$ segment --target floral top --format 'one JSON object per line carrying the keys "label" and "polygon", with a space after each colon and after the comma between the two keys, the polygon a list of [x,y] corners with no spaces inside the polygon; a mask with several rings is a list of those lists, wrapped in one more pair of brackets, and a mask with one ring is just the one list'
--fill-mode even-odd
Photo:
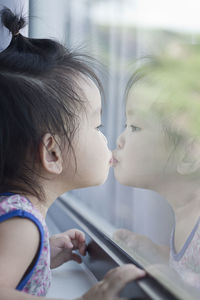
{"label": "floral top", "polygon": [[27,218],[34,222],[37,227],[40,233],[40,243],[39,248],[33,263],[31,264],[31,268],[28,269],[24,276],[19,283],[16,289],[33,295],[40,296],[45,296],[50,286],[51,281],[50,260],[49,234],[45,221],[42,215],[32,204],[28,199],[18,194],[10,193],[0,193],[0,222],[7,220],[14,217]]}
{"label": "floral top", "polygon": [[176,253],[174,245],[174,235],[175,229],[173,230],[171,238],[170,253],[170,260],[169,262],[171,267],[177,271],[177,272],[186,283],[195,287],[200,288],[200,225],[200,218],[199,218],[195,226],[186,241],[179,253]]}

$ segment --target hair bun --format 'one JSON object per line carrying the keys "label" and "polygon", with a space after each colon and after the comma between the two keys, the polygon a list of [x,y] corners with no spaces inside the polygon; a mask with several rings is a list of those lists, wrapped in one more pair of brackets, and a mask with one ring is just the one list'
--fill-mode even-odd
{"label": "hair bun", "polygon": [[22,29],[26,24],[25,20],[22,16],[16,15],[8,8],[6,7],[2,9],[0,13],[1,17],[1,21],[4,26],[11,32],[13,36],[15,36],[19,33],[20,29]]}

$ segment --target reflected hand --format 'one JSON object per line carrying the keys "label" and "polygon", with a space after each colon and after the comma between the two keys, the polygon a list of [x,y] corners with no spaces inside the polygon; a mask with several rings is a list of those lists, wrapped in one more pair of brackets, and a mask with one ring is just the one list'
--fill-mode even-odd
{"label": "reflected hand", "polygon": [[103,280],[99,282],[78,300],[110,300],[125,299],[123,298],[119,298],[118,296],[119,292],[123,289],[128,282],[141,278],[145,276],[145,272],[132,264],[127,264],[120,267],[113,269],[106,274]]}
{"label": "reflected hand", "polygon": [[124,247],[127,249],[136,251],[136,253],[140,255],[146,259],[148,263],[152,264],[153,263],[168,263],[169,257],[169,247],[165,246],[158,245],[155,243],[149,238],[143,235],[138,234],[133,232],[126,229],[119,229],[114,233],[113,238],[116,242],[122,242]]}
{"label": "reflected hand", "polygon": [[76,229],[72,229],[63,233],[57,234],[50,237],[49,242],[50,242],[51,264],[50,263],[51,268],[55,268],[59,266],[68,261],[73,260],[79,263],[83,262],[82,261],[81,257],[75,253],[73,253],[73,250],[77,250],[78,249],[80,254],[84,256],[86,253],[85,234],[81,231]]}
{"label": "reflected hand", "polygon": [[138,234],[134,232],[130,231],[126,229],[120,229],[115,232],[114,233],[113,237],[115,241],[123,242],[127,247],[137,249],[135,248],[151,247],[153,243],[150,239],[143,235]]}

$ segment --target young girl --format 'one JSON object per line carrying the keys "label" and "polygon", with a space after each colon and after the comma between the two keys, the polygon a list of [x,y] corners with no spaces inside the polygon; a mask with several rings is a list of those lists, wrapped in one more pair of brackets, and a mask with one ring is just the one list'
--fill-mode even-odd
{"label": "young girl", "polygon": [[158,57],[141,67],[130,80],[128,88],[128,95],[126,109],[127,127],[117,140],[117,148],[114,152],[115,176],[120,183],[127,185],[156,191],[166,199],[173,209],[175,214],[175,227],[172,233],[170,244],[170,249],[156,245],[146,237],[124,230],[118,231],[115,235],[116,239],[122,241],[128,248],[137,249],[150,264],[168,262],[184,281],[199,288],[200,284],[200,225],[200,192],[199,188],[200,176],[200,124],[199,120],[200,110],[200,96],[199,73],[200,65],[198,45],[181,47],[179,55],[175,56],[168,54]]}
{"label": "young girl", "polygon": [[[47,39],[30,39],[20,35],[20,30],[25,24],[24,18],[15,15],[5,7],[1,12],[2,23],[7,27],[12,34],[12,39],[7,49],[0,53],[0,241],[0,298],[6,300],[16,299],[25,300],[37,299],[37,296],[45,296],[49,287],[51,280],[50,268],[54,268],[69,260],[81,262],[81,258],[72,251],[78,249],[81,255],[85,255],[86,250],[84,234],[78,230],[73,229],[49,238],[45,218],[48,208],[58,196],[71,189],[101,184],[105,181],[110,165],[111,154],[107,147],[106,139],[99,130],[101,123],[101,100],[99,91],[100,82],[86,62],[87,58],[70,52],[57,42]],[[115,299],[119,290],[129,281],[143,276],[144,272],[131,265],[126,265],[114,270],[103,280],[81,298],[85,300],[94,299]],[[112,284],[117,281],[117,286]]]}

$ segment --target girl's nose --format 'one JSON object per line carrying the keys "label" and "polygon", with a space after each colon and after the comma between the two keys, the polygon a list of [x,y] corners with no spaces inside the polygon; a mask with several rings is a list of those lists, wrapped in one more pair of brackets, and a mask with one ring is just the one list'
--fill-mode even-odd
{"label": "girl's nose", "polygon": [[101,133],[106,144],[108,144],[108,142],[106,137],[100,130],[100,134]]}
{"label": "girl's nose", "polygon": [[125,143],[125,138],[123,134],[123,132],[117,139],[117,147],[118,149],[122,149],[124,147]]}

